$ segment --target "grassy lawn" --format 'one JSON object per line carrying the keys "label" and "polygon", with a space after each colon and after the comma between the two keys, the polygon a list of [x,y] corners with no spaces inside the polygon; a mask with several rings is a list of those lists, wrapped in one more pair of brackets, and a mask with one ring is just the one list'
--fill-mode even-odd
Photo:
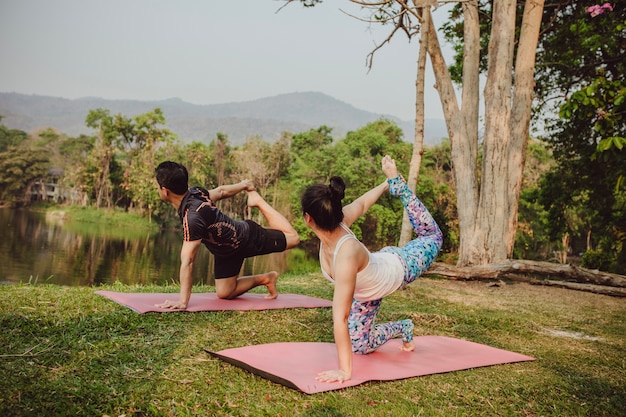
{"label": "grassy lawn", "polygon": [[[208,356],[202,349],[216,350],[247,345],[283,341],[332,341],[331,309],[298,309],[265,311],[151,314],[140,315],[96,294],[94,288],[23,284],[0,287],[1,350],[0,355],[0,415],[9,416],[316,416],[623,416],[626,408],[626,300],[582,292],[522,284],[488,286],[483,282],[463,282],[424,278],[386,299],[381,310],[381,320],[413,317],[416,335],[442,335],[461,338],[536,357],[536,361],[511,364],[388,382],[373,382],[337,391],[308,395],[286,388]],[[282,277],[278,290],[331,299],[332,287],[318,274]],[[178,292],[176,287],[137,287],[113,285],[100,288],[119,291]],[[196,287],[195,292],[213,291],[212,287]]]}
{"label": "grassy lawn", "polygon": [[159,227],[157,223],[137,214],[129,213],[119,209],[107,209],[91,207],[73,206],[55,206],[43,207],[39,208],[38,211],[44,211],[48,221],[57,222],[64,225],[65,228],[73,232],[83,235],[89,235],[106,236],[115,238],[128,239],[136,236],[141,237],[145,236],[147,230],[155,234],[159,231]]}

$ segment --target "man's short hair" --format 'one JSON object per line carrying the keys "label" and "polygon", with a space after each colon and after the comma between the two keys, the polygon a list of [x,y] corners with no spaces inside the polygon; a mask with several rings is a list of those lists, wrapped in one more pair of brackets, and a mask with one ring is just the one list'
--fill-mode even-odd
{"label": "man's short hair", "polygon": [[158,165],[155,171],[156,175],[156,179],[160,187],[164,187],[176,194],[181,195],[185,194],[188,190],[188,170],[181,164],[170,161],[165,161]]}

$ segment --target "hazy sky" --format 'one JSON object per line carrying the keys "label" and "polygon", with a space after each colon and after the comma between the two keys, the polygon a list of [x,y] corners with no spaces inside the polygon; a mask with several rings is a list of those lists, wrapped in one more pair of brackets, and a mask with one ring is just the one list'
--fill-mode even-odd
{"label": "hazy sky", "polygon": [[[322,92],[361,109],[411,120],[414,116],[416,67],[419,37],[410,42],[400,35],[376,54],[373,68],[368,72],[366,58],[369,52],[388,35],[390,28],[366,23],[342,13],[341,9],[360,16],[364,13],[347,0],[328,0],[313,8],[304,8],[298,3],[291,4],[279,11],[284,2],[277,0],[0,0],[0,91],[74,98],[93,96],[110,99],[159,100],[175,97],[196,104],[209,104],[245,101],[292,92]],[[436,93],[429,61],[426,76],[426,118],[442,118],[441,104]],[[441,22],[447,17],[444,7],[434,11],[435,20]]]}

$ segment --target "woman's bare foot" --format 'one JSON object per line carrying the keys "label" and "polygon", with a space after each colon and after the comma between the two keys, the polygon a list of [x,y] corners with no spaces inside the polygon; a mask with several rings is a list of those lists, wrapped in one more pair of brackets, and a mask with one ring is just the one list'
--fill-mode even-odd
{"label": "woman's bare foot", "polygon": [[405,319],[400,322],[402,325],[402,339],[403,345],[399,348],[403,351],[412,351],[416,348],[413,339],[414,323],[409,319]]}
{"label": "woman's bare foot", "polygon": [[398,171],[395,162],[396,161],[389,156],[390,155],[385,155],[382,159],[381,166],[382,164],[382,170],[388,179],[392,179],[397,177],[398,175]]}
{"label": "woman's bare foot", "polygon": [[248,191],[248,201],[247,203],[248,207],[258,207],[264,200],[257,191]]}
{"label": "woman's bare foot", "polygon": [[277,286],[276,286],[278,278],[278,274],[276,271],[272,271],[265,274],[267,278],[267,282],[264,284],[267,288],[268,290],[268,294],[264,297],[267,299],[275,299],[278,297]]}
{"label": "woman's bare foot", "polygon": [[403,343],[400,349],[403,351],[414,351],[415,347],[415,345],[414,341],[410,341],[412,342]]}

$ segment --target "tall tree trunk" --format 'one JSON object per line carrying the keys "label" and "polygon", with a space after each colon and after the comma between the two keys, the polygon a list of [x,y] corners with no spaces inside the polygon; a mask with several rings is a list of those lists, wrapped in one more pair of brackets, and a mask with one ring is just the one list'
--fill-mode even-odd
{"label": "tall tree trunk", "polygon": [[214,167],[216,172],[217,178],[217,182],[216,186],[220,186],[224,184],[225,176],[225,165],[226,163],[225,158],[227,145],[226,142],[226,138],[218,134],[218,136],[215,142],[215,158]]}
{"label": "tall tree trunk", "polygon": [[[416,81],[416,103],[415,126],[413,149],[408,179],[408,187],[415,192],[423,153],[424,127],[424,104],[424,96],[425,72],[428,44],[429,27],[431,26],[431,14],[430,7],[425,7],[420,9],[422,18],[422,22]],[[403,246],[412,239],[413,232],[413,228],[406,212],[404,210],[401,232],[399,242],[399,246]]]}
{"label": "tall tree trunk", "polygon": [[522,176],[525,163],[534,88],[534,70],[539,33],[543,14],[544,0],[527,0],[525,5],[515,66],[514,93],[511,114],[511,139],[508,158],[509,178],[508,218],[507,222],[508,228],[506,232],[505,239],[508,258],[512,258],[517,227],[519,199],[522,183]]}
{"label": "tall tree trunk", "polygon": [[509,200],[508,154],[511,134],[510,125],[513,52],[515,37],[516,0],[500,0],[494,2],[492,28],[489,45],[489,60],[485,91],[485,132],[483,144],[483,159],[476,228],[472,242],[472,253],[468,263],[478,265],[500,262],[507,259],[506,233],[509,229],[507,227]]}
{"label": "tall tree trunk", "polygon": [[475,232],[476,218],[478,214],[479,189],[478,176],[478,134],[480,101],[479,82],[480,68],[480,26],[478,10],[478,2],[475,0],[462,4],[464,24],[463,84],[462,91],[461,111],[466,131],[465,134],[466,140],[462,149],[458,147],[458,151],[463,153],[456,158],[462,160],[467,167],[464,173],[460,173],[453,161],[455,171],[455,175],[467,175],[469,179],[466,180],[468,189],[465,193],[457,198],[457,211],[467,211],[466,217],[472,222],[461,232],[458,265],[467,265],[473,262],[474,247],[471,243]]}
{"label": "tall tree trunk", "polygon": [[[479,59],[479,40],[480,36],[477,3],[473,1],[463,4],[466,16],[465,29],[467,36],[464,46],[464,54],[467,65],[464,65],[464,76],[463,95],[468,101],[464,111],[460,112],[450,75],[445,62],[434,25],[430,24],[428,50],[436,80],[435,87],[439,93],[451,144],[451,157],[455,175],[460,238],[459,247],[459,265],[468,265],[471,259],[472,240],[478,204],[477,157],[478,96],[478,72],[468,68]],[[471,121],[470,125],[476,133],[469,133],[467,122],[472,112],[476,114],[476,121]],[[474,102],[475,110],[471,107]]]}
{"label": "tall tree trunk", "polygon": [[104,199],[108,206],[109,204],[109,183],[110,165],[112,157],[112,152],[107,145],[102,145],[107,147],[103,150],[104,153],[101,160],[99,161],[101,165],[101,170],[98,174],[96,182],[96,207],[102,207]]}

